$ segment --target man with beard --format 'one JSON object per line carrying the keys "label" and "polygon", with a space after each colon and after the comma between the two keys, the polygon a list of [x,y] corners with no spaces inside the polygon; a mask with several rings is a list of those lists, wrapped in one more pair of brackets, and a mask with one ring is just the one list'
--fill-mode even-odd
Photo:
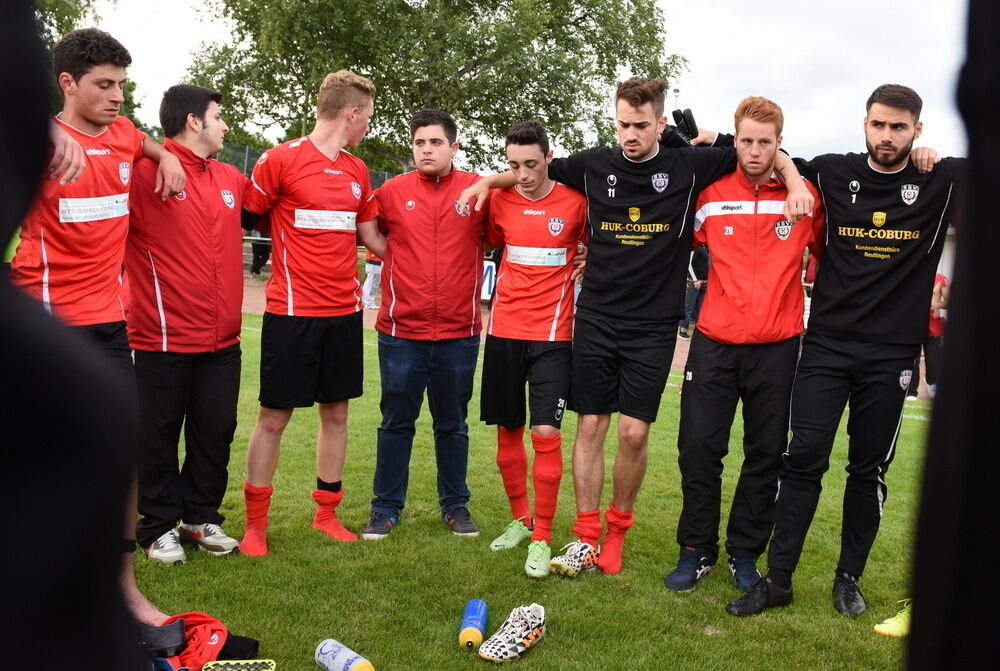
{"label": "man with beard", "polygon": [[726,606],[729,613],[743,617],[792,602],[792,577],[817,505],[838,425],[848,403],[849,462],[843,507],[841,550],[833,585],[834,606],[842,615],[855,617],[867,609],[858,583],[877,533],[887,492],[884,476],[893,458],[908,384],[928,326],[927,302],[945,239],[948,208],[965,163],[963,159],[945,159],[930,173],[919,173],[910,150],[923,129],[919,117],[923,102],[914,90],[901,85],[881,85],[869,96],[864,124],[867,154],[821,155],[810,161],[796,160],[804,175],[818,186],[827,211],[825,250],[813,293],[810,318],[792,394],[790,427],[792,432],[780,478],[774,529],[768,556],[769,574],[756,582],[749,593]]}

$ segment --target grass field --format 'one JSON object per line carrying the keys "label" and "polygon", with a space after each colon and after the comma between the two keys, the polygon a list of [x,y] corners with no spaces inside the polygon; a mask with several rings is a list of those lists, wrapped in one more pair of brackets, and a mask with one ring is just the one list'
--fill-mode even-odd
{"label": "grass field", "polygon": [[[487,544],[508,523],[509,511],[495,462],[495,432],[478,421],[478,386],[470,411],[470,508],[482,530],[480,538],[459,538],[448,533],[437,508],[431,426],[426,408],[417,428],[407,505],[397,527],[385,541],[338,544],[312,528],[316,413],[310,409],[297,411],[285,435],[272,504],[269,557],[215,556],[189,551],[189,564],[166,568],[137,558],[140,587],[166,612],[205,611],[223,620],[231,631],[261,640],[261,656],[275,659],[281,671],[317,668],[311,657],[319,640],[334,637],[367,657],[379,671],[475,669],[488,663],[457,645],[457,627],[466,601],[481,597],[490,605],[489,633],[498,628],[514,606],[538,602],[547,608],[548,633],[516,666],[533,669],[640,669],[743,670],[902,669],[903,643],[871,633],[873,624],[896,611],[896,600],[906,596],[924,441],[931,407],[923,402],[908,403],[896,457],[888,476],[890,492],[881,529],[862,582],[870,611],[852,621],[834,612],[829,591],[839,550],[840,510],[845,476],[846,435],[842,427],[795,582],[794,604],[745,620],[726,615],[724,605],[737,595],[723,560],[692,594],[674,594],[661,581],[676,559],[675,527],[681,504],[676,448],[680,374],[674,371],[651,435],[649,469],[637,504],[636,522],[627,539],[623,572],[615,576],[587,574],[573,581],[553,576],[536,582],[523,575],[524,549],[491,554]],[[374,462],[379,380],[374,332],[366,331],[366,395],[351,405],[350,437],[341,520],[357,531],[367,522]],[[239,538],[243,530],[242,486],[247,438],[256,418],[260,316],[244,315],[243,372],[239,419],[224,510],[227,531]],[[569,464],[576,420],[571,412],[564,427],[564,479],[554,531],[554,549],[569,541],[574,508]],[[741,457],[741,425],[737,419],[724,482],[723,527]],[[611,495],[607,481],[603,505]]]}

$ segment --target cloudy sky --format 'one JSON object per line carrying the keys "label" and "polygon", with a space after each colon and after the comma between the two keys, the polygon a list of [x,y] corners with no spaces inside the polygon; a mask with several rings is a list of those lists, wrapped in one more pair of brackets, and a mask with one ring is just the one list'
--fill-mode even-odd
{"label": "cloudy sky", "polygon": [[[924,135],[918,143],[933,146],[945,155],[966,155],[964,130],[953,101],[957,72],[964,56],[965,3],[958,0],[813,0],[754,2],[746,0],[658,0],[664,12],[667,50],[686,56],[690,69],[670,85],[679,92],[668,97],[668,108],[691,107],[700,126],[730,131],[734,107],[746,95],[765,95],[782,105],[786,116],[784,146],[794,154],[808,157],[825,152],[863,151],[864,102],[875,87],[883,83],[903,83],[916,89],[924,99]],[[99,26],[117,36],[134,55],[129,77],[137,81],[141,120],[156,125],[159,98],[165,88],[180,81],[191,61],[190,53],[203,41],[225,40],[226,27],[203,21],[205,0],[119,0],[117,5],[98,0]]]}

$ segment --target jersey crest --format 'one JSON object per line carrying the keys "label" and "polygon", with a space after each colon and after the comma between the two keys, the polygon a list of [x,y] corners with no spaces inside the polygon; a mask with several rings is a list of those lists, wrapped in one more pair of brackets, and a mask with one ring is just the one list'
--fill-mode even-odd
{"label": "jersey crest", "polygon": [[899,380],[900,385],[903,390],[908,390],[912,375],[912,370],[905,370],[901,372]]}
{"label": "jersey crest", "polygon": [[557,236],[563,231],[565,224],[565,219],[561,218],[553,217],[548,219],[548,229],[549,233],[553,236]]}
{"label": "jersey crest", "polygon": [[667,188],[669,181],[669,175],[666,173],[657,173],[652,176],[651,182],[654,189],[657,193],[662,193]]}
{"label": "jersey crest", "polygon": [[129,183],[131,168],[131,164],[128,162],[120,162],[118,167],[119,177],[123,185],[127,185]]}
{"label": "jersey crest", "polygon": [[455,199],[454,204],[454,208],[457,214],[461,217],[468,217],[468,212],[460,206],[459,201]]}
{"label": "jersey crest", "polygon": [[628,211],[628,216],[632,222],[637,222],[640,217],[640,208],[636,207],[630,207]]}
{"label": "jersey crest", "polygon": [[222,199],[224,203],[229,209],[233,209],[235,202],[235,198],[233,193],[229,190],[221,190],[220,192]]}
{"label": "jersey crest", "polygon": [[877,227],[882,227],[886,222],[887,216],[885,212],[875,211],[877,212],[873,212],[872,219],[872,223]]}
{"label": "jersey crest", "polygon": [[351,182],[350,184],[353,195],[355,199],[359,200],[362,194],[362,188],[360,184],[356,182]]}
{"label": "jersey crest", "polygon": [[919,194],[919,185],[913,184],[904,184],[901,188],[901,198],[905,205],[911,205],[916,201]]}
{"label": "jersey crest", "polygon": [[783,219],[775,222],[775,232],[778,238],[783,241],[787,240],[793,228],[793,224]]}

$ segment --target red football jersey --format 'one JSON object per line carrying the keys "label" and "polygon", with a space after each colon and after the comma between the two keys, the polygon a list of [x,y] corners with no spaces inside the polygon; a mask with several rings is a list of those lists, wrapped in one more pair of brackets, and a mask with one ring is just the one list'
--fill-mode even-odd
{"label": "red football jersey", "polygon": [[557,182],[551,191],[541,199],[531,201],[513,187],[491,192],[487,236],[488,242],[495,247],[504,246],[504,253],[498,273],[494,300],[487,333],[498,337],[538,341],[567,341],[573,338],[574,291],[571,276],[578,241],[584,240],[587,209],[585,196]]}
{"label": "red football jersey", "polygon": [[273,271],[266,288],[266,311],[275,314],[294,316],[339,316],[360,311],[362,292],[357,270],[357,223],[372,220],[377,216],[377,208],[372,198],[369,174],[364,162],[342,149],[336,160],[331,160],[317,149],[307,136],[281,145],[261,154],[245,193],[244,208],[258,214],[269,213],[273,249],[271,260]]}
{"label": "red football jersey", "polygon": [[89,135],[57,119],[63,129],[79,142],[86,154],[86,170],[76,183],[61,185],[55,180],[44,178],[33,206],[22,225],[19,244],[11,264],[11,280],[40,300],[48,311],[68,325],[75,326],[123,321],[125,317],[121,275],[128,227],[129,191],[134,159],[142,155],[142,143],[145,136],[126,117],[120,116],[97,135]]}

